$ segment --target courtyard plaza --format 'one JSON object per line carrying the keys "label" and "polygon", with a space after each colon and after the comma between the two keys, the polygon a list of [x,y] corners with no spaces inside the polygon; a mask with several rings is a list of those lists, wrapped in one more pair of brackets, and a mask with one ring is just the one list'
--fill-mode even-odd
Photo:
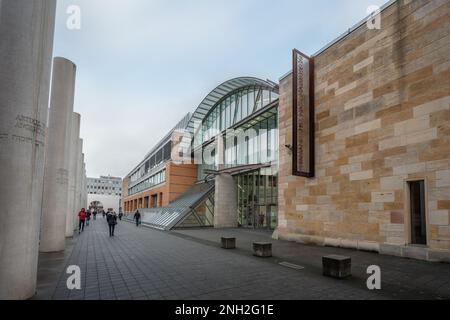
{"label": "courtyard plaza", "polygon": [[[271,239],[271,233],[263,230],[235,229],[189,229],[164,232],[144,227],[138,227],[126,221],[119,222],[114,237],[110,237],[106,220],[101,218],[91,222],[84,232],[67,241],[67,249],[64,253],[40,254],[36,300],[176,300],[265,300],[322,299],[450,299],[450,268],[448,264],[413,260],[348,249],[311,246]],[[343,281],[322,276],[322,257],[331,254],[345,255],[352,258],[352,276]],[[273,258],[259,258],[252,255],[252,245],[253,241],[268,241],[273,243]],[[368,290],[366,283],[368,278],[367,269],[371,264],[381,267],[381,290]],[[79,266],[81,271],[81,290],[71,290],[67,289],[67,279],[71,276],[65,272],[70,265]],[[221,236],[237,238],[236,250],[220,249]],[[289,262],[292,267],[282,266],[282,262]]]}

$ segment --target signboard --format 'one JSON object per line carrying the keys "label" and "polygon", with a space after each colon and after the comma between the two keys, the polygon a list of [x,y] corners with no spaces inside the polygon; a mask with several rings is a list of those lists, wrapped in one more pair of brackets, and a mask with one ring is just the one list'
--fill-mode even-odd
{"label": "signboard", "polygon": [[293,151],[293,175],[312,178],[315,174],[315,166],[314,162],[315,154],[315,134],[314,91],[314,63],[313,59],[295,49],[293,51]]}

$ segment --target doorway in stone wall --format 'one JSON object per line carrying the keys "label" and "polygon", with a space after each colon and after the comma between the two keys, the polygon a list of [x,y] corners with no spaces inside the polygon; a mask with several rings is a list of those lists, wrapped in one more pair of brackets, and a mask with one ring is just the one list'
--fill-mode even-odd
{"label": "doorway in stone wall", "polygon": [[425,189],[425,180],[419,180],[417,181],[408,181],[409,195],[410,226],[411,244],[423,245],[427,245],[427,233],[426,222]]}

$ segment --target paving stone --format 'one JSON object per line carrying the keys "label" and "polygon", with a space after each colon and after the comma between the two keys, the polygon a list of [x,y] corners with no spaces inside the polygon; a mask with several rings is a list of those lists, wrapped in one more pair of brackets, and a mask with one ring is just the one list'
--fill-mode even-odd
{"label": "paving stone", "polygon": [[[382,272],[383,298],[400,299],[417,297],[421,291],[420,298],[450,298],[450,271],[448,265],[410,260],[364,252],[358,252],[340,248],[311,247],[288,242],[271,240],[269,233],[235,229],[228,231],[238,238],[238,250],[221,250],[218,246],[223,230],[197,230],[187,231],[180,237],[181,231],[166,233],[150,229],[137,229],[127,223],[119,223],[117,236],[113,241],[102,230],[105,222],[98,220],[84,233],[71,241],[63,262],[59,261],[52,270],[60,270],[45,288],[39,285],[37,299],[77,300],[82,299],[106,300],[149,299],[161,300],[168,299],[268,299],[378,299],[381,295],[365,289],[366,267],[373,264],[380,265]],[[337,286],[334,280],[323,277],[321,273],[321,256],[333,254],[352,255],[353,280]],[[65,270],[68,265],[82,265],[82,291],[67,291]],[[251,253],[253,241],[272,242],[276,254],[275,261],[254,258]],[[283,267],[276,262],[279,257],[284,261],[304,266],[304,270],[295,270]],[[97,276],[86,278],[85,267],[88,261],[88,265],[97,270]],[[410,285],[419,275],[427,277],[415,287]],[[40,268],[41,276],[49,270]]]}

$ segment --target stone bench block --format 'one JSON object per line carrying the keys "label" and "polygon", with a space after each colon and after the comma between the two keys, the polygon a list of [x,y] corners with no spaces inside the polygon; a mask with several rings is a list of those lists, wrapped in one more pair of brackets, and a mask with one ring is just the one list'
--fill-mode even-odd
{"label": "stone bench block", "polygon": [[255,256],[260,257],[272,257],[272,243],[264,242],[254,242],[253,245],[253,251]]}
{"label": "stone bench block", "polygon": [[221,247],[225,249],[235,249],[236,247],[236,238],[232,237],[222,237],[221,240]]}
{"label": "stone bench block", "polygon": [[323,275],[326,276],[335,278],[339,279],[343,279],[351,276],[351,258],[349,257],[337,255],[330,255],[322,257],[323,269]]}

